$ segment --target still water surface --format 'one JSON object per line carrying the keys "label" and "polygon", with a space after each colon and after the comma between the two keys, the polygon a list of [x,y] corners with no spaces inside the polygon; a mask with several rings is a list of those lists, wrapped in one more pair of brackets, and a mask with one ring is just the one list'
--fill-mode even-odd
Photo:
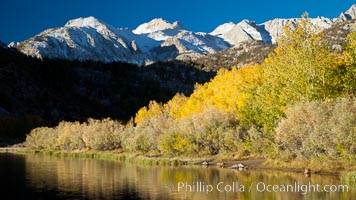
{"label": "still water surface", "polygon": [[306,177],[302,174],[264,170],[234,171],[230,169],[219,169],[214,167],[206,168],[199,166],[168,167],[164,166],[143,166],[124,162],[73,158],[62,158],[40,155],[21,155],[0,153],[0,176],[1,180],[0,199],[129,199],[195,199],[200,200],[209,199],[213,200],[222,199],[286,199],[290,200],[303,199],[348,199],[352,200],[356,199],[356,192],[353,188],[343,192],[327,192],[307,191],[308,186],[311,190],[318,185],[322,189],[327,185],[340,185],[338,177],[314,175],[310,177]]}

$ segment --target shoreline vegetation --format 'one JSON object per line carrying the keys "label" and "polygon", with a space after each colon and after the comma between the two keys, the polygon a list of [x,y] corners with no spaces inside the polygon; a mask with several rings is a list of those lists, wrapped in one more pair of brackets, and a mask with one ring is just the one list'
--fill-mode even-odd
{"label": "shoreline vegetation", "polygon": [[[307,162],[300,162],[286,163],[282,161],[273,160],[260,157],[251,157],[236,159],[230,159],[225,157],[213,156],[200,158],[202,157],[163,157],[160,155],[149,155],[130,153],[115,150],[113,151],[90,151],[86,150],[78,151],[59,151],[37,150],[33,150],[21,147],[0,147],[0,153],[11,153],[27,155],[28,154],[34,154],[48,156],[52,156],[60,158],[79,158],[88,159],[107,160],[128,162],[138,164],[157,166],[192,166],[194,165],[206,167],[227,168],[233,169],[233,166],[240,163],[248,167],[246,169],[261,170],[269,170],[286,171],[300,173],[304,172]],[[341,173],[338,168],[321,168],[324,166],[320,166],[317,168],[313,168],[316,169],[310,173],[314,174],[335,175],[340,175]],[[219,165],[223,162],[223,166]],[[344,171],[348,173],[352,171]]]}
{"label": "shoreline vegetation", "polygon": [[316,31],[308,18],[304,17],[295,28],[285,26],[285,34],[278,42],[278,46],[262,64],[251,64],[240,68],[234,67],[230,70],[221,69],[211,81],[202,85],[197,84],[192,95],[187,97],[179,93],[164,105],[153,101],[146,107],[141,108],[133,119],[125,124],[108,118],[100,120],[90,119],[86,122],[61,122],[57,127],[42,127],[33,129],[26,139],[24,146],[31,150],[41,152],[80,152],[101,152],[93,155],[106,155],[102,152],[113,152],[118,151],[123,155],[143,155],[154,160],[166,158],[179,163],[178,158],[212,159],[216,162],[224,159],[228,161],[249,160],[261,157],[267,159],[263,167],[287,168],[310,169],[315,172],[334,172],[349,171],[348,175],[343,175],[354,181],[356,165],[356,32],[351,32],[347,37],[342,51],[333,49],[324,32]]}

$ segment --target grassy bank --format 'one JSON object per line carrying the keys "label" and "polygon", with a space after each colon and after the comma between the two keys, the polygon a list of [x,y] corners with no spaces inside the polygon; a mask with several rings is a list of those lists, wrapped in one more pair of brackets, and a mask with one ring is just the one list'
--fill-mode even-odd
{"label": "grassy bank", "polygon": [[126,161],[132,163],[146,165],[174,166],[187,165],[192,165],[204,161],[200,158],[191,159],[187,158],[171,158],[161,157],[157,155],[147,155],[127,153],[119,151],[89,151],[85,150],[79,151],[58,151],[38,150],[34,150],[23,148],[0,148],[0,152],[11,152],[21,154],[35,154],[52,156],[62,158],[64,157],[69,158],[79,158],[90,159],[107,160],[122,161]]}
{"label": "grassy bank", "polygon": [[356,188],[356,169],[355,171],[345,172],[344,171],[341,175],[341,179],[342,183],[346,184],[354,188]]}
{"label": "grassy bank", "polygon": [[264,163],[264,167],[268,168],[293,171],[299,172],[303,172],[306,169],[310,169],[312,173],[319,174],[335,174],[339,175],[341,174],[350,172],[351,173],[355,173],[356,169],[356,163],[350,164],[352,163],[346,163],[341,160],[323,160],[319,159],[303,160],[298,160],[298,159],[287,161],[286,161],[268,158]]}

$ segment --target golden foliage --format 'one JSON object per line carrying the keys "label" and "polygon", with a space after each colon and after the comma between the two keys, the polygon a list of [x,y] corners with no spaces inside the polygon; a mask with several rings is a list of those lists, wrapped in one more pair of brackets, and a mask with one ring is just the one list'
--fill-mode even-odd
{"label": "golden foliage", "polygon": [[185,101],[179,101],[181,107],[175,107],[174,113],[173,117],[179,118],[192,115],[192,114],[201,112],[207,108],[211,107],[215,107],[223,111],[234,114],[237,118],[239,108],[242,107],[250,94],[250,90],[258,85],[262,79],[262,70],[258,64],[246,66],[239,68],[234,67],[230,70],[220,69],[215,77],[209,82],[202,85],[196,85],[194,92],[189,98],[184,98]]}

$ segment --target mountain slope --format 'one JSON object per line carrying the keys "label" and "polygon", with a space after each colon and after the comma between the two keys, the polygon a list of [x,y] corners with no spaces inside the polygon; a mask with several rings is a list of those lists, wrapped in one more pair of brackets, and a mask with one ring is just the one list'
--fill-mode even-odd
{"label": "mountain slope", "polygon": [[120,61],[139,63],[147,57],[149,50],[160,44],[152,39],[140,35],[136,35],[126,29],[117,29],[100,21],[93,17],[89,17],[87,18],[80,18],[67,22],[64,27],[50,29],[46,30],[39,34],[20,44],[17,48],[25,54],[41,58],[47,57],[50,58],[58,58],[72,60],[90,60],[107,62]]}
{"label": "mountain slope", "polygon": [[161,19],[155,19],[139,26],[133,31],[126,29],[121,29],[115,28],[93,17],[81,18],[68,21],[63,27],[48,29],[37,35],[19,44],[17,48],[25,54],[40,58],[55,58],[84,61],[89,60],[107,62],[112,62],[121,61],[133,63],[145,64],[160,60],[165,60],[175,58],[180,55],[185,53],[193,55],[196,57],[209,53],[213,53],[231,46],[220,38],[203,33],[195,33],[184,30],[183,26],[178,22],[170,23]]}
{"label": "mountain slope", "polygon": [[222,39],[205,33],[195,33],[188,31],[182,31],[175,36],[174,36],[166,40],[161,46],[163,47],[172,46],[176,48],[177,52],[176,58],[179,60],[190,59],[194,59],[203,55],[214,53],[224,49],[231,46]]}
{"label": "mountain slope", "polygon": [[198,68],[207,71],[217,71],[221,68],[225,68],[230,69],[234,66],[239,67],[243,67],[243,65],[251,63],[262,63],[265,58],[275,49],[276,45],[265,44],[265,43],[258,41],[244,41],[230,48],[225,49],[219,52],[212,54],[203,56],[193,61],[193,64]]}
{"label": "mountain slope", "polygon": [[158,62],[148,67],[139,67],[138,65],[119,62],[109,63],[94,62],[88,61],[84,62],[46,59],[41,60],[26,56],[13,49],[0,48],[0,116],[21,116],[27,114],[39,116],[44,119],[54,122],[65,120],[84,120],[89,117],[98,118],[110,117],[122,120],[128,120],[143,106],[147,105],[149,101],[154,100],[161,102],[169,101],[177,92],[188,95],[192,92],[196,83],[203,83],[211,79],[215,73],[200,71],[184,63],[174,62]]}

